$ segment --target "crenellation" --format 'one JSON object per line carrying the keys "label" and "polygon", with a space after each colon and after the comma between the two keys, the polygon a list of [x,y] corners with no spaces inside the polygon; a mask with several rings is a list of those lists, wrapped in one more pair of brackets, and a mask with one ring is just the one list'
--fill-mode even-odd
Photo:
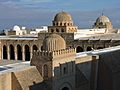
{"label": "crenellation", "polygon": [[40,50],[33,52],[34,57],[35,56],[44,57],[48,57],[53,55],[52,52],[48,51],[38,51]]}
{"label": "crenellation", "polygon": [[61,49],[63,50],[54,51],[52,52],[54,57],[57,56],[63,55],[74,54],[75,53],[75,49]]}
{"label": "crenellation", "polygon": [[68,48],[70,49],[65,49],[53,51],[49,52],[51,51],[40,51],[38,50],[33,52],[33,55],[36,56],[43,57],[54,56],[52,57],[63,55],[74,54],[76,52],[75,49],[76,48]]}

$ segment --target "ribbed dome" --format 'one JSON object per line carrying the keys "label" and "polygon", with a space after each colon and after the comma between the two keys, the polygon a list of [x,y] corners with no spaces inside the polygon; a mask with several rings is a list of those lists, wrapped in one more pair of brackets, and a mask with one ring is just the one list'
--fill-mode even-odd
{"label": "ribbed dome", "polygon": [[100,22],[107,23],[105,22],[110,22],[109,18],[107,16],[101,15],[103,16],[98,17],[96,21],[97,23]]}
{"label": "ribbed dome", "polygon": [[71,15],[65,12],[61,12],[57,14],[56,14],[54,18],[54,21],[72,21],[72,19]]}
{"label": "ribbed dome", "polygon": [[43,42],[43,50],[48,51],[52,51],[64,49],[66,48],[66,44],[64,39],[59,35],[55,34],[51,34],[51,35],[45,38]]}

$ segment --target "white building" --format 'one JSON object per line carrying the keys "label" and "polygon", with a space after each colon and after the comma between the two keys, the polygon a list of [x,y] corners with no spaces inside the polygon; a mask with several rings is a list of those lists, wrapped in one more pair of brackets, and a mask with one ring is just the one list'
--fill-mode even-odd
{"label": "white building", "polygon": [[46,26],[41,26],[41,28],[37,28],[33,30],[35,31],[30,31],[30,34],[38,34],[40,32],[48,32],[48,27]]}
{"label": "white building", "polygon": [[6,32],[7,35],[26,35],[27,33],[26,27],[15,25],[12,29]]}

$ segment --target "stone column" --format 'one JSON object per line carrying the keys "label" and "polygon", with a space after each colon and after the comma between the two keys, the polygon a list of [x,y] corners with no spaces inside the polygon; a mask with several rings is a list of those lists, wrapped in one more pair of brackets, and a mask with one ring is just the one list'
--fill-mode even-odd
{"label": "stone column", "polygon": [[4,46],[0,45],[1,50],[0,53],[0,60],[3,60],[3,47]]}
{"label": "stone column", "polygon": [[22,61],[25,61],[25,46],[23,44],[22,49]]}
{"label": "stone column", "polygon": [[32,44],[30,47],[30,61],[32,59],[33,49]]}
{"label": "stone column", "polygon": [[17,50],[17,46],[15,44],[14,54],[15,52],[15,60],[18,60]]}
{"label": "stone column", "polygon": [[86,45],[84,43],[83,47],[83,51],[86,51]]}
{"label": "stone column", "polygon": [[10,48],[8,44],[7,49],[7,59],[10,60]]}

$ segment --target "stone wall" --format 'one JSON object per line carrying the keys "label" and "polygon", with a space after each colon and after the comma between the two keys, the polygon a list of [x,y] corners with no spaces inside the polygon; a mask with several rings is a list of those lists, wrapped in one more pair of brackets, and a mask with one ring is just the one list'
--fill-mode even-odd
{"label": "stone wall", "polygon": [[43,80],[43,79],[36,68],[37,67],[32,66],[31,67],[23,69],[24,70],[15,71],[17,72],[12,72],[1,74],[0,75],[0,90],[36,90],[36,89],[38,90],[38,87],[40,87]]}
{"label": "stone wall", "polygon": [[9,31],[8,30],[7,35],[16,35],[16,31]]}
{"label": "stone wall", "polygon": [[76,58],[76,62],[75,60],[77,68],[83,73],[88,80],[90,80],[90,76],[91,66],[92,56],[86,56],[82,57]]}
{"label": "stone wall", "polygon": [[13,83],[12,87],[13,85],[12,90],[30,90],[31,87],[42,82],[43,80],[43,79],[36,68],[37,67],[29,67],[31,68],[27,68],[24,70],[12,73],[12,85]]}
{"label": "stone wall", "polygon": [[11,73],[7,73],[3,74],[0,74],[0,90],[12,90],[11,87]]}

